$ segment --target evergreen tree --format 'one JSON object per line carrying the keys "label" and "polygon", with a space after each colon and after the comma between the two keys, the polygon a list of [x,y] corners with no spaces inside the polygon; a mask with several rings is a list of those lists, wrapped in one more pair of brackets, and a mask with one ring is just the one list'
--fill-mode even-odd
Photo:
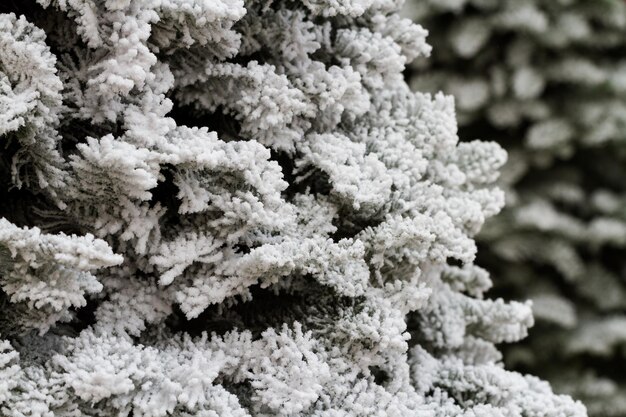
{"label": "evergreen tree", "polygon": [[7,417],[50,417],[407,416],[585,416],[584,406],[568,397],[555,395],[544,381],[505,370],[495,344],[522,338],[533,321],[528,304],[482,298],[490,283],[486,271],[473,265],[476,248],[473,238],[485,220],[499,211],[505,198],[493,184],[507,155],[495,142],[458,143],[452,98],[411,92],[402,75],[408,61],[430,53],[424,29],[399,16],[394,0],[321,0],[287,1],[195,0],[42,0],[5,4],[0,17],[0,77],[2,200],[0,207],[0,309],[0,413]]}
{"label": "evergreen tree", "polygon": [[430,43],[436,46],[431,59],[417,61],[410,71],[412,87],[424,91],[440,89],[456,97],[461,139],[479,136],[487,140],[498,140],[510,154],[500,182],[507,193],[507,209],[488,223],[479,237],[479,264],[490,270],[496,283],[493,295],[533,300],[533,309],[537,324],[526,341],[505,350],[505,362],[512,367],[549,379],[557,390],[582,399],[592,416],[626,416],[626,182],[626,3],[620,0],[472,0],[442,1],[411,1],[405,12],[430,31]]}

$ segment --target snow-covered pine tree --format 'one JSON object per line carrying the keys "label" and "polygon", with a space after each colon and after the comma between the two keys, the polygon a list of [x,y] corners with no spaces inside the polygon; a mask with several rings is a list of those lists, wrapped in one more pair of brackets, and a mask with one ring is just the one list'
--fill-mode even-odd
{"label": "snow-covered pine tree", "polygon": [[593,417],[626,416],[626,377],[623,366],[626,360],[626,35],[626,3],[621,0],[470,0],[444,1],[430,0],[407,3],[406,13],[430,31],[430,44],[437,45],[429,61],[420,60],[410,69],[412,86],[423,91],[440,89],[456,97],[461,139],[477,136],[497,141],[509,151],[509,160],[503,169],[501,184],[507,192],[507,208],[487,224],[479,236],[479,264],[490,270],[496,283],[494,295],[533,300],[537,324],[525,342],[505,350],[506,364],[551,380],[557,391],[570,393],[584,401]]}
{"label": "snow-covered pine tree", "polygon": [[482,298],[490,283],[487,272],[472,264],[476,249],[472,236],[503,204],[503,193],[492,185],[507,154],[492,142],[457,143],[453,103],[449,97],[411,92],[402,75],[407,62],[430,51],[422,28],[397,15],[398,2],[390,0],[243,1],[239,0],[17,0],[3,4],[0,19],[0,87],[2,196],[0,230],[1,335],[0,352],[0,413],[5,417],[40,417],[417,416],[585,416],[583,405],[553,393],[546,382],[504,370],[495,343],[520,339],[532,321],[529,305]]}

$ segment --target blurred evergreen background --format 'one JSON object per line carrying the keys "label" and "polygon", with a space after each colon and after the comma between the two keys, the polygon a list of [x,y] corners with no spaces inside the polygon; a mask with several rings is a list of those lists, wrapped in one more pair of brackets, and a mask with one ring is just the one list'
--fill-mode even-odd
{"label": "blurred evergreen background", "polygon": [[510,368],[547,378],[558,392],[570,394],[586,403],[591,417],[626,416],[626,2],[619,0],[407,0],[403,13],[428,29],[433,56],[412,63],[406,74],[415,91],[442,91],[455,96],[459,123],[459,136],[464,140],[496,140],[509,151],[509,160],[499,182],[507,193],[507,208],[484,228],[479,237],[479,264],[490,271],[495,285],[490,294],[508,299],[533,299],[536,323],[525,342],[503,347],[505,364]]}

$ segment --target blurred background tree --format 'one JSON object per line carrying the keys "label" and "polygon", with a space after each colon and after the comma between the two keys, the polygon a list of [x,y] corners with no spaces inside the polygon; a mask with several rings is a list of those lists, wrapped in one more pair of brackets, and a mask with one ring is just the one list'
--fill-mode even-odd
{"label": "blurred background tree", "polygon": [[431,31],[428,40],[434,46],[431,58],[416,61],[406,73],[414,90],[444,92],[455,95],[461,139],[498,140],[510,153],[500,184],[507,190],[507,209],[488,223],[479,236],[479,264],[491,271],[495,286],[491,294],[516,299],[531,298],[537,323],[524,343],[504,348],[507,366],[549,379],[557,391],[571,394],[585,402],[591,416],[626,416],[626,161],[626,3],[618,0],[413,0],[406,3],[405,14]]}

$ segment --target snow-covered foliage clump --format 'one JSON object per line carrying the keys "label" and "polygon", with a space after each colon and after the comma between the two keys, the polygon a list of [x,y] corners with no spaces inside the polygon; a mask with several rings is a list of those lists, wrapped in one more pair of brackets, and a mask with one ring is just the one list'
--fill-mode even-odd
{"label": "snow-covered foliage clump", "polygon": [[428,61],[418,60],[411,70],[411,86],[424,91],[441,89],[456,98],[461,139],[477,136],[487,140],[496,140],[510,152],[500,183],[507,192],[507,209],[488,223],[479,236],[479,264],[491,270],[498,295],[532,299],[537,325],[524,343],[506,350],[505,363],[549,379],[558,391],[571,393],[585,402],[591,416],[626,416],[626,376],[621,369],[626,359],[626,213],[626,5],[622,0],[499,0],[415,1],[408,3],[405,13],[430,31],[430,42],[437,47]]}
{"label": "snow-covered foliage clump", "polygon": [[568,397],[553,394],[547,382],[504,370],[496,344],[521,339],[533,321],[529,304],[482,298],[491,283],[486,271],[473,265],[476,248],[473,238],[486,218],[500,211],[505,197],[493,184],[507,155],[495,142],[458,143],[452,98],[411,92],[402,75],[408,61],[429,54],[425,30],[398,15],[399,2],[388,0],[243,1],[239,0],[39,0],[2,3],[0,18],[1,197],[0,210],[0,414],[5,417],[39,417],[418,416],[488,416],[584,417],[585,407]]}

